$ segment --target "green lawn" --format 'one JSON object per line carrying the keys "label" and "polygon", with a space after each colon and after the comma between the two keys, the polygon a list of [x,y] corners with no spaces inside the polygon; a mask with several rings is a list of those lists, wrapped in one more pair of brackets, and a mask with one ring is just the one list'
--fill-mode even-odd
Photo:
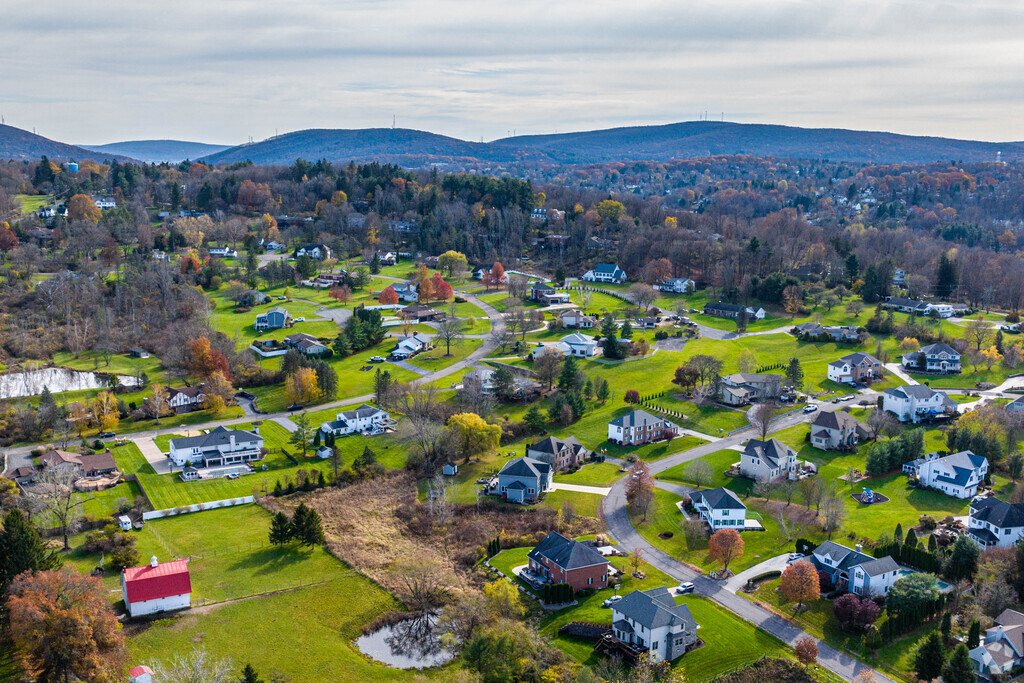
{"label": "green lawn", "polygon": [[90,518],[105,518],[110,517],[119,510],[121,503],[125,501],[132,505],[135,498],[143,493],[136,482],[126,481],[106,490],[97,492],[79,492],[75,494],[75,499],[84,502],[80,509],[80,513]]}
{"label": "green lawn", "polygon": [[37,213],[44,205],[51,201],[52,195],[38,195],[16,194],[14,199],[20,203],[21,215],[28,215]]}
{"label": "green lawn", "polygon": [[106,359],[99,352],[86,352],[75,354],[67,352],[59,352],[53,355],[53,361],[55,365],[86,371],[95,371],[133,376],[144,373],[153,381],[159,381],[163,367],[160,359],[152,355],[148,358],[143,359],[131,357],[127,354],[115,354]]}
{"label": "green lawn", "polygon": [[696,460],[678,465],[663,471],[657,475],[658,479],[690,485],[694,484],[689,474],[689,470],[694,462],[701,461],[709,463],[713,474],[711,479],[707,486],[709,488],[725,487],[734,482],[738,483],[744,481],[725,476],[725,472],[735,463],[740,461],[740,452],[729,449],[725,449],[702,457]]}
{"label": "green lawn", "polygon": [[[129,657],[133,663],[167,662],[180,653],[201,647],[213,658],[231,658],[239,670],[246,663],[253,663],[263,680],[286,680],[295,683],[318,683],[322,681],[384,681],[410,678],[408,673],[373,663],[361,655],[353,643],[365,625],[387,612],[400,607],[396,600],[372,582],[353,572],[346,576],[326,579],[323,584],[226,605],[209,612],[154,622],[127,642]],[[273,645],[293,641],[301,637],[301,653],[294,649]]]}
{"label": "green lawn", "polygon": [[446,355],[446,346],[442,343],[435,340],[436,345],[434,349],[420,354],[410,359],[409,363],[422,369],[434,372],[447,367],[465,358],[480,347],[484,341],[480,339],[460,339],[451,345],[451,355]]}
{"label": "green lawn", "polygon": [[554,475],[554,483],[561,483],[601,487],[609,487],[616,481],[624,475],[620,471],[619,466],[607,462],[603,463],[588,463],[574,473],[559,473]]}
{"label": "green lawn", "polygon": [[706,406],[700,406],[684,398],[667,395],[653,400],[652,405],[685,415],[683,419],[672,416],[666,416],[672,421],[682,427],[715,436],[722,432],[730,432],[748,426],[749,422],[744,411],[727,409],[712,405]]}
{"label": "green lawn", "polygon": [[546,494],[543,502],[544,506],[557,510],[561,509],[564,503],[571,503],[577,515],[588,517],[597,517],[601,502],[603,497],[597,494],[563,490],[555,490]]}

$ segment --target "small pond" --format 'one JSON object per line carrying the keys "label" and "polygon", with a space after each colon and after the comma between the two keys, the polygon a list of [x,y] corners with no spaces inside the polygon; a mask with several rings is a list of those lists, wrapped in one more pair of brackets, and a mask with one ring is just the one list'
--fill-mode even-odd
{"label": "small pond", "polygon": [[453,655],[443,647],[434,629],[437,619],[437,614],[428,613],[399,621],[356,639],[355,644],[364,655],[393,668],[404,669],[424,668],[443,665],[452,659]]}
{"label": "small pond", "polygon": [[53,393],[111,387],[112,379],[126,386],[136,386],[139,382],[137,377],[94,372],[80,371],[59,367],[54,367],[37,370],[0,374],[0,399],[5,399],[38,395],[46,388]]}

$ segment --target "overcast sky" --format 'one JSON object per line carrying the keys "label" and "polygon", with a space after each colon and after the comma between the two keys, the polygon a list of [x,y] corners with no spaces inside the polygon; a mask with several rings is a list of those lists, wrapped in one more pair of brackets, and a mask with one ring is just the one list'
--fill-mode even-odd
{"label": "overcast sky", "polygon": [[232,144],[297,129],[382,127],[396,124],[472,140],[501,138],[512,132],[537,133],[692,120],[704,111],[731,121],[879,130],[986,140],[1024,140],[1024,1],[1004,0],[886,2],[865,0],[684,0],[633,2],[626,0],[142,0],[3,0],[0,21],[0,111],[9,123],[66,142],[89,144],[136,139],[170,138]]}

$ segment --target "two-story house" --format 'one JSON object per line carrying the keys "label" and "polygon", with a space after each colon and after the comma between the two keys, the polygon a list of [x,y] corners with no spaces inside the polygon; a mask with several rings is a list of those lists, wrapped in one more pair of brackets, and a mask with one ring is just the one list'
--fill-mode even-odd
{"label": "two-story house", "polygon": [[637,409],[608,422],[608,441],[623,445],[640,445],[665,439],[667,433],[678,434],[678,427],[663,418],[655,416],[643,410]]}
{"label": "two-story house", "polygon": [[994,625],[986,631],[981,643],[969,653],[976,672],[979,676],[979,680],[1003,680],[1014,668],[1024,665],[1024,614],[1011,609],[1005,609],[994,621]]}
{"label": "two-story house", "polygon": [[553,482],[553,468],[550,464],[524,456],[507,461],[498,474],[497,492],[504,500],[521,504],[538,500],[540,496],[550,490]]}
{"label": "two-story house", "polygon": [[756,481],[774,480],[781,477],[792,478],[799,472],[800,464],[798,460],[796,451],[774,438],[764,440],[752,439],[747,443],[741,455],[740,468],[741,475]]}
{"label": "two-story house", "polygon": [[582,277],[582,279],[589,282],[618,283],[620,284],[626,282],[627,278],[625,271],[620,268],[615,264],[602,263],[597,265],[594,269],[587,271]]}
{"label": "two-story house", "polygon": [[570,303],[570,296],[568,292],[561,291],[549,284],[545,283],[537,283],[531,288],[530,297],[533,301],[539,302],[546,305],[565,304]]}
{"label": "two-story house", "polygon": [[355,433],[378,433],[391,425],[392,421],[388,412],[368,404],[364,404],[355,409],[338,413],[335,420],[323,423],[320,428],[322,432],[340,436]]}
{"label": "two-story house", "polygon": [[692,279],[686,278],[667,278],[654,287],[662,292],[679,293],[695,292],[695,283]]}
{"label": "two-story house", "polygon": [[258,331],[262,331],[287,327],[292,324],[292,318],[289,312],[283,307],[276,307],[257,315],[254,324],[254,329]]}
{"label": "two-story house", "polygon": [[562,471],[581,466],[590,455],[590,451],[585,447],[573,436],[562,439],[551,436],[527,447],[526,456],[550,464],[557,471]]}
{"label": "two-story house", "polygon": [[390,285],[389,287],[397,296],[400,301],[408,303],[417,302],[418,300],[417,286],[415,284],[407,282],[397,282]]}
{"label": "two-story house", "polygon": [[856,352],[829,363],[827,367],[827,376],[829,380],[847,384],[855,384],[869,382],[882,376],[882,362],[868,353]]}
{"label": "two-story house", "polygon": [[908,385],[886,389],[883,394],[883,410],[893,413],[900,421],[916,423],[924,419],[932,419],[951,414],[957,410],[957,404],[947,394],[935,391],[926,385]]}
{"label": "two-story house", "polygon": [[612,606],[612,636],[636,650],[649,652],[652,662],[671,661],[686,653],[689,648],[696,644],[698,626],[687,605],[676,605],[674,598],[666,586],[642,591],[632,591]]}
{"label": "two-story house", "polygon": [[916,371],[942,373],[959,373],[961,369],[961,354],[947,344],[941,343],[935,343],[923,347],[918,351],[907,353],[902,356],[902,365],[909,370]]}
{"label": "two-story house", "polygon": [[1024,537],[1024,503],[1010,503],[999,500],[993,496],[976,497],[969,505],[968,535],[983,547],[1011,547]]}
{"label": "two-story house", "polygon": [[206,398],[203,384],[190,387],[174,388],[168,387],[166,391],[166,400],[169,407],[177,412],[185,412],[198,409],[204,404]]}
{"label": "two-story house", "polygon": [[856,447],[859,441],[871,435],[870,428],[857,421],[852,415],[843,411],[837,411],[831,412],[823,411],[818,413],[811,425],[810,434],[811,443],[814,447],[826,450],[850,450]]}
{"label": "two-story house", "polygon": [[173,439],[169,441],[169,457],[176,466],[199,464],[206,467],[239,464],[261,459],[264,441],[255,428],[253,432],[241,430],[229,430],[224,427],[218,427],[206,433],[198,436]]}
{"label": "two-story house", "polygon": [[593,328],[596,323],[595,318],[588,316],[577,310],[573,309],[563,311],[557,315],[564,328],[589,329]]}
{"label": "two-story house", "polygon": [[738,531],[744,531],[746,524],[746,507],[735,493],[725,488],[692,491],[689,496],[695,509],[702,520],[708,524],[713,532],[723,528],[732,528]]}
{"label": "two-story house", "polygon": [[761,373],[734,373],[721,377],[720,385],[719,400],[728,405],[744,405],[752,402],[777,399],[781,395],[782,381],[782,376],[777,374]]}
{"label": "two-story house", "polygon": [[529,572],[547,583],[558,584],[569,584],[575,592],[587,589],[599,590],[607,587],[609,575],[609,561],[590,544],[569,539],[556,532],[550,532],[528,555],[528,564]]}
{"label": "two-story house", "polygon": [[983,483],[988,471],[988,460],[970,451],[963,451],[942,457],[928,458],[919,461],[915,459],[917,477],[921,485],[941,491],[951,496],[962,499],[973,499],[977,494],[979,485]]}
{"label": "two-story house", "polygon": [[864,597],[884,596],[892,586],[900,577],[900,569],[893,557],[874,558],[862,552],[862,547],[858,544],[854,550],[831,541],[826,541],[817,547],[808,559],[819,571],[828,575],[833,585]]}
{"label": "two-story house", "polygon": [[296,257],[307,256],[316,260],[322,260],[331,258],[331,252],[330,248],[323,244],[310,244],[299,248],[296,252]]}

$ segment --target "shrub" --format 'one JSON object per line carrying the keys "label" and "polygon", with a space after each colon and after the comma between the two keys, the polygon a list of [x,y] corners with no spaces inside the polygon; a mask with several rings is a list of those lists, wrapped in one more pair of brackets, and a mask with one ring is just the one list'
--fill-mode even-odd
{"label": "shrub", "polygon": [[624,402],[632,404],[636,404],[640,402],[640,397],[638,391],[633,389],[625,391]]}

